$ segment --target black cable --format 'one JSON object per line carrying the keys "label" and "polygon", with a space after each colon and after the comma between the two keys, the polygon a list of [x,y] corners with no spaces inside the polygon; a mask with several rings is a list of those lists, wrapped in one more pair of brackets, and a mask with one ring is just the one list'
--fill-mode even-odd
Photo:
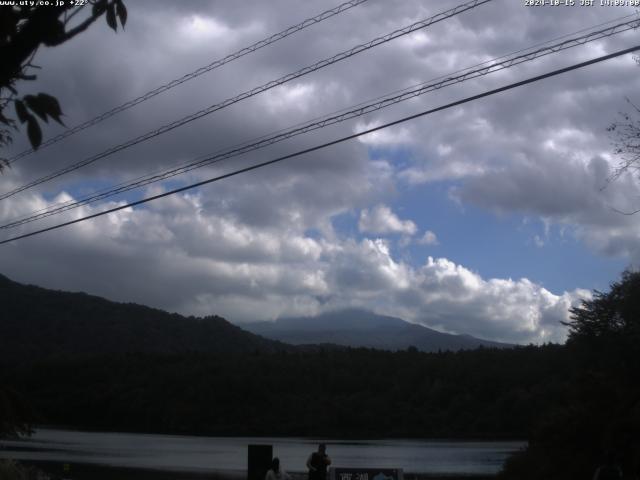
{"label": "black cable", "polygon": [[515,56],[505,56],[482,63],[483,67],[476,69],[472,67],[462,70],[462,74],[456,76],[452,74],[439,77],[439,81],[427,82],[378,98],[370,103],[365,102],[335,114],[301,124],[292,128],[261,137],[254,141],[248,141],[236,146],[200,157],[184,165],[142,176],[132,180],[95,192],[77,200],[71,200],[44,208],[24,217],[0,225],[0,229],[13,228],[82,206],[102,200],[206,166],[268,146],[290,138],[380,110],[387,107],[432,91],[512,67],[547,55],[636,28],[640,25],[640,20],[631,20],[601,30],[595,31],[535,50],[523,50],[513,53],[526,52]]}
{"label": "black cable", "polygon": [[234,171],[153,196],[70,221],[0,241],[1,245],[17,240],[30,237],[128,208],[150,202],[168,196],[195,188],[267,166],[351,140],[361,136],[437,112],[522,86],[611,59],[640,49],[640,45],[629,48],[556,70],[479,94],[472,96],[406,117],[322,144]]}
{"label": "black cable", "polygon": [[0,195],[1,201],[23,191],[79,169],[120,151],[148,140],[222,109],[241,101],[338,62],[346,59],[390,41],[477,7],[493,0],[473,0],[448,10],[390,33],[354,47],[279,78],[213,105],[123,143],[50,174],[40,178]]}
{"label": "black cable", "polygon": [[[152,90],[136,98],[122,104],[89,120],[77,125],[42,143],[36,151],[41,151],[45,148],[81,131],[97,124],[115,115],[188,81],[269,45],[311,26],[363,3],[369,0],[351,0],[336,7],[318,14],[284,30],[252,44],[196,70],[171,81]],[[28,149],[8,159],[7,163],[10,164],[35,152],[35,149]]]}

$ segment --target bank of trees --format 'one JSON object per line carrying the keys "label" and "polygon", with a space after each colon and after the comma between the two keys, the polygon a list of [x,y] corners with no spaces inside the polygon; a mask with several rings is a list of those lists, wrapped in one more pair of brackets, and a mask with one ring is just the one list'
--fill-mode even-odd
{"label": "bank of trees", "polygon": [[317,352],[295,352],[218,355],[201,354],[161,355],[138,354],[48,361],[16,369],[7,380],[27,394],[44,422],[93,429],[126,430],[223,435],[298,435],[344,437],[433,437],[524,438],[542,412],[548,408],[548,396],[560,394],[566,373],[563,347],[547,346],[501,350],[483,349],[469,352],[427,354],[411,350],[396,353],[362,349],[329,349]]}
{"label": "bank of trees", "polygon": [[620,281],[613,284],[609,292],[595,292],[593,299],[572,310],[572,319],[569,323],[569,338],[565,347],[571,375],[565,380],[563,399],[550,398],[551,409],[538,419],[532,429],[529,448],[512,459],[505,470],[504,478],[525,480],[541,479],[591,478],[597,465],[610,455],[622,468],[627,478],[636,478],[640,471],[640,389],[638,374],[640,370],[640,272],[625,272]]}

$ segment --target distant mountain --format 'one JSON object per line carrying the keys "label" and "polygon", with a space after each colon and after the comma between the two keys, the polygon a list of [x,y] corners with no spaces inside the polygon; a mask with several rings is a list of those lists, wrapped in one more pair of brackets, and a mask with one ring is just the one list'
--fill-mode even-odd
{"label": "distant mountain", "polygon": [[369,311],[354,309],[349,309],[324,314],[314,317],[285,318],[272,322],[255,322],[241,325],[244,329],[267,338],[295,345],[320,344],[333,344],[345,346],[362,347],[390,350],[403,350],[413,346],[422,351],[429,352],[450,350],[451,351],[474,349],[482,346],[486,347],[507,348],[513,345],[483,340],[467,335],[455,335],[443,333],[420,325],[410,323],[398,318],[378,315]]}
{"label": "distant mountain", "polygon": [[53,357],[67,357],[91,354],[152,353],[178,353],[195,352],[224,354],[263,351],[275,351],[292,348],[274,341],[265,339],[241,329],[218,316],[201,318],[187,317],[131,303],[118,303],[83,293],[73,293],[51,290],[29,285],[20,284],[0,275],[0,360],[15,362],[28,361]]}

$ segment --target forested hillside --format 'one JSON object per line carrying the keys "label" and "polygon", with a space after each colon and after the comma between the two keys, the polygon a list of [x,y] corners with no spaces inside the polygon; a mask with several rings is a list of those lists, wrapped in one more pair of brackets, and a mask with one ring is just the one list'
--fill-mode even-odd
{"label": "forested hillside", "polygon": [[112,302],[92,295],[55,291],[34,286],[22,285],[0,275],[0,361],[13,364],[47,358],[130,353],[158,353],[171,354],[191,352],[234,353],[260,351],[275,351],[288,347],[242,330],[220,317],[214,316],[203,318],[185,317],[140,305]]}

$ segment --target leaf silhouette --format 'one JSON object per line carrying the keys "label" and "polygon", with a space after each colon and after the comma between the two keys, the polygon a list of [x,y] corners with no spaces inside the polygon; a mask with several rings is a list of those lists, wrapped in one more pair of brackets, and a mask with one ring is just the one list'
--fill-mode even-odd
{"label": "leaf silhouette", "polygon": [[26,108],[24,104],[21,100],[15,100],[15,108],[17,116],[21,123],[25,123],[28,119],[29,115]]}
{"label": "leaf silhouette", "polygon": [[39,125],[35,117],[30,114],[27,123],[27,132],[31,145],[35,151],[40,145],[42,141],[42,133]]}
{"label": "leaf silhouette", "polygon": [[40,98],[32,95],[27,95],[24,97],[24,101],[28,108],[41,118],[43,121],[48,122],[46,106],[41,102]]}
{"label": "leaf silhouette", "polygon": [[56,45],[60,38],[64,36],[65,32],[65,27],[63,22],[57,19],[54,21],[46,24],[42,32],[43,40],[42,40],[45,45],[52,46]]}
{"label": "leaf silhouette", "polygon": [[120,20],[123,29],[125,25],[127,20],[127,10],[122,0],[115,0],[116,12]]}
{"label": "leaf silhouette", "polygon": [[106,8],[106,4],[107,0],[98,0],[93,4],[92,9],[92,14],[95,18],[96,17],[102,14]]}
{"label": "leaf silhouette", "polygon": [[43,93],[39,93],[37,96],[39,102],[44,108],[47,114],[57,122],[64,125],[60,117],[63,115],[61,108],[57,99],[50,95]]}
{"label": "leaf silhouette", "polygon": [[117,31],[116,13],[114,4],[110,4],[107,8],[106,15],[106,20],[108,25],[115,31]]}

